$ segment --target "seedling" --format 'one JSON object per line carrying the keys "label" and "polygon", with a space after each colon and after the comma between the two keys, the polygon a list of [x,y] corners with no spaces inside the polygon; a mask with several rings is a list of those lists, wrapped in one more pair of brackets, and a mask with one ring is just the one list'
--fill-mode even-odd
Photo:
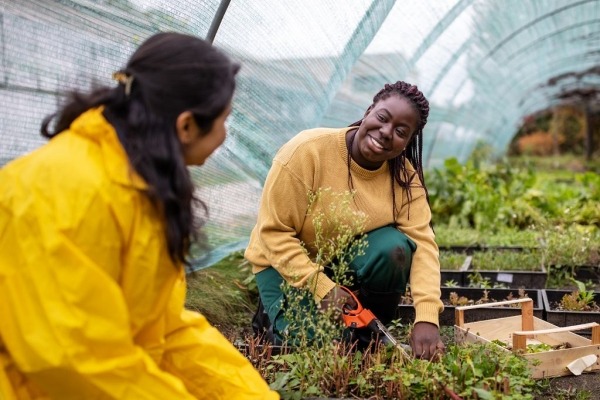
{"label": "seedling", "polygon": [[560,302],[559,307],[560,309],[570,311],[600,311],[600,307],[595,303],[595,294],[593,290],[588,290],[585,283],[572,279],[577,287],[577,289],[563,296]]}

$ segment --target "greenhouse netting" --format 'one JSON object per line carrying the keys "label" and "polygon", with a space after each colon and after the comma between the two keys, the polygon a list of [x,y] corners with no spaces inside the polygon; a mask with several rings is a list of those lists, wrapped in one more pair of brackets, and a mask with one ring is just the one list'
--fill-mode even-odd
{"label": "greenhouse netting", "polygon": [[195,269],[208,266],[230,252],[244,248],[254,222],[263,183],[277,148],[302,129],[318,126],[345,126],[361,117],[373,96],[387,82],[404,80],[417,84],[431,102],[431,113],[425,132],[424,161],[426,168],[438,167],[449,156],[465,161],[477,145],[487,144],[497,156],[504,153],[525,116],[557,105],[566,100],[589,105],[600,88],[600,0],[306,0],[300,1],[248,0],[0,0],[0,100],[0,165],[45,143],[38,132],[42,118],[57,109],[69,89],[87,89],[94,85],[113,85],[111,77],[141,41],[157,31],[178,31],[208,38],[242,64],[227,141],[203,168],[191,170],[201,189],[200,195],[210,206],[210,221],[206,227],[212,251],[195,261]]}

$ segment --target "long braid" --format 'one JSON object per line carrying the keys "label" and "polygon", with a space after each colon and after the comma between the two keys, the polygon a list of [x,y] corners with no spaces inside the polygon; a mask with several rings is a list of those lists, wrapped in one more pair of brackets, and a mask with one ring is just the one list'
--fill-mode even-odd
{"label": "long braid", "polygon": [[[422,164],[423,129],[427,122],[429,111],[429,102],[417,86],[401,81],[391,84],[387,84],[375,95],[371,106],[392,95],[396,95],[407,99],[412,105],[419,116],[419,122],[414,134],[406,148],[398,157],[388,160],[388,164],[390,171],[393,202],[393,215],[395,220],[398,213],[395,196],[395,192],[394,188],[396,183],[406,190],[409,205],[408,218],[410,218],[410,203],[412,199],[411,185],[414,179],[414,173],[410,173],[406,168],[406,160],[408,160],[414,168],[417,175],[425,192],[427,201],[429,202],[428,192],[425,183]],[[348,161],[349,184],[352,188],[352,181],[350,171],[350,154]],[[351,126],[360,126],[362,119],[350,125]]]}

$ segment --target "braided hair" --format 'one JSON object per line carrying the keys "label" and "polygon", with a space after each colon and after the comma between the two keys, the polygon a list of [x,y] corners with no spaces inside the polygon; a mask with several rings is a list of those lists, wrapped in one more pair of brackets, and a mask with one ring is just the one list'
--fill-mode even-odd
{"label": "braided hair", "polygon": [[[396,183],[406,190],[408,199],[409,207],[408,217],[410,218],[410,203],[412,199],[412,193],[410,189],[416,173],[422,185],[418,185],[425,190],[427,201],[429,202],[428,193],[425,184],[422,163],[423,133],[423,129],[426,124],[429,113],[429,103],[421,91],[416,86],[403,81],[399,81],[392,84],[386,84],[374,97],[370,109],[378,102],[394,95],[404,98],[411,104],[417,113],[419,118],[417,127],[410,141],[402,153],[398,156],[387,161],[390,171],[393,202],[393,215],[395,220],[398,213],[395,196],[395,192],[394,188]],[[349,185],[351,189],[353,188],[351,172],[350,171],[351,153],[349,150],[347,159]],[[408,160],[415,170],[415,172],[409,172],[406,168],[406,160]],[[353,123],[349,126],[360,126],[363,119]],[[350,139],[350,147],[351,149],[355,134]]]}

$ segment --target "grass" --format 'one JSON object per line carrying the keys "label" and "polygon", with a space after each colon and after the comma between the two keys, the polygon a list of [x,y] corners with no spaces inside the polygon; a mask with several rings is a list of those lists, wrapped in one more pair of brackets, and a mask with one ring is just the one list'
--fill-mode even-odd
{"label": "grass", "polygon": [[253,281],[249,264],[244,259],[241,250],[226,257],[218,263],[208,268],[197,271],[187,276],[188,291],[187,292],[186,307],[201,313],[231,341],[243,337],[251,332],[251,320],[257,305],[258,293]]}

